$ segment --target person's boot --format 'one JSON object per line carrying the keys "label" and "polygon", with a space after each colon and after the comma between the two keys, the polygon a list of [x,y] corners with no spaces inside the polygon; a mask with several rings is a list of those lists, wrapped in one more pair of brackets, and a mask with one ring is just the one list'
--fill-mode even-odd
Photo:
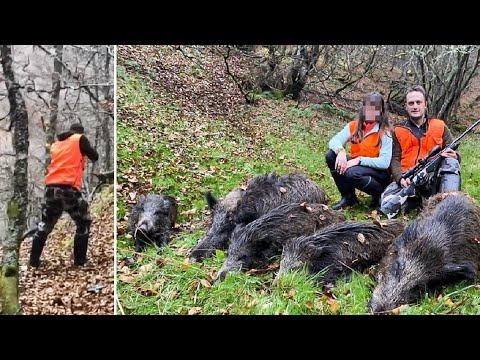
{"label": "person's boot", "polygon": [[408,198],[405,204],[405,206],[403,210],[405,214],[406,214],[422,206],[422,199],[417,197],[410,197],[412,198]]}
{"label": "person's boot", "polygon": [[334,210],[339,210],[349,206],[352,206],[358,202],[358,200],[355,194],[351,195],[351,194],[347,196],[343,196],[340,201],[333,205],[332,206],[331,208]]}
{"label": "person's boot", "polygon": [[37,231],[34,237],[32,242],[32,246],[30,256],[30,260],[29,262],[30,266],[35,267],[39,267],[40,263],[40,258],[46,241],[47,235],[43,231],[41,232]]}
{"label": "person's boot", "polygon": [[367,185],[362,187],[358,187],[359,189],[367,194],[372,196],[372,199],[370,205],[369,203],[369,208],[374,209],[380,208],[381,202],[381,198],[382,192],[379,193],[379,188],[381,192],[385,187],[379,182],[372,177],[370,177],[370,178]]}
{"label": "person's boot", "polygon": [[370,204],[369,207],[369,208],[374,209],[379,209],[380,205],[380,203],[381,195],[372,195],[372,199]]}
{"label": "person's boot", "polygon": [[86,254],[87,256],[88,240],[89,234],[75,234],[74,241],[74,265],[83,265],[87,262]]}
{"label": "person's boot", "polygon": [[340,201],[330,207],[334,210],[338,210],[350,206],[354,205],[358,200],[355,193],[355,188],[347,182],[344,176],[339,174],[335,170],[331,172],[332,176],[339,191],[342,197]]}

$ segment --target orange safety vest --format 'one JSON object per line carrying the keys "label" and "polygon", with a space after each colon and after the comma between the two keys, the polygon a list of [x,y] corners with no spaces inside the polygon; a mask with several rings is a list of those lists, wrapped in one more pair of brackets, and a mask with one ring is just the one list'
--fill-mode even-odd
{"label": "orange safety vest", "polygon": [[81,191],[81,186],[85,161],[85,157],[81,154],[79,141],[80,141],[81,134],[74,134],[62,141],[57,141],[52,144],[50,150],[51,160],[45,180],[46,185],[70,185]]}
{"label": "orange safety vest", "polygon": [[[359,143],[355,144],[351,142],[351,158],[355,158],[361,156],[375,158],[379,156],[381,146],[375,146],[378,144],[382,134],[378,132],[373,132],[364,137],[364,139]],[[358,124],[358,120],[354,120],[349,123],[350,137],[351,138],[357,129]]]}
{"label": "orange safety vest", "polygon": [[399,142],[401,149],[401,163],[402,171],[405,171],[411,168],[416,164],[418,160],[426,156],[431,149],[436,145],[443,147],[443,136],[445,129],[445,123],[441,120],[432,118],[428,120],[426,135],[419,140],[414,136],[410,129],[404,126],[397,126],[395,129],[395,134]]}

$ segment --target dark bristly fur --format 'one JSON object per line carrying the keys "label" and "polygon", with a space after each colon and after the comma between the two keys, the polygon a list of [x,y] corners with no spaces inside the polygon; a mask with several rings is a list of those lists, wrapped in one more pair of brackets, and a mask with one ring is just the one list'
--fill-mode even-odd
{"label": "dark bristly fur", "polygon": [[130,233],[133,237],[135,242],[135,250],[139,252],[143,251],[146,245],[150,243],[154,243],[159,246],[165,246],[170,242],[171,230],[175,223],[177,214],[178,205],[175,199],[171,196],[148,194],[147,196],[141,195],[132,210],[130,218]]}
{"label": "dark bristly fur", "polygon": [[192,251],[189,257],[193,261],[199,261],[206,257],[214,255],[215,249],[228,249],[232,232],[237,224],[247,224],[257,219],[271,210],[283,204],[308,202],[309,203],[325,203],[325,191],[302,174],[298,174],[279,176],[271,172],[270,174],[256,176],[249,181],[245,190],[238,188],[233,191],[223,200],[217,202],[211,194],[207,194],[207,201],[213,212],[213,218],[212,223],[205,236]]}
{"label": "dark bristly fur", "polygon": [[422,214],[408,225],[403,234],[393,244],[380,264],[377,276],[377,285],[368,306],[370,312],[382,312],[394,309],[401,305],[416,302],[425,291],[431,290],[443,285],[462,280],[472,280],[476,278],[480,261],[480,213],[479,209],[470,198],[461,193],[437,194],[427,203]]}
{"label": "dark bristly fur", "polygon": [[315,274],[325,270],[324,276],[320,279],[323,285],[332,283],[341,276],[349,276],[353,270],[362,271],[379,262],[394,239],[401,234],[405,226],[404,222],[397,220],[385,221],[380,225],[372,223],[352,222],[335,224],[324,228],[311,235],[295,238],[288,241],[283,250],[278,277],[284,272],[306,268],[310,274]]}
{"label": "dark bristly fur", "polygon": [[305,176],[304,174],[296,174],[280,176],[274,173],[266,175],[254,177],[249,183],[242,200],[238,207],[236,218],[236,223],[248,223],[267,213],[271,210],[283,204],[300,203],[304,202],[322,204],[326,204],[326,198],[324,190]]}
{"label": "dark bristly fur", "polygon": [[237,188],[232,191],[222,200],[216,200],[209,191],[206,195],[206,200],[213,214],[213,218],[211,223],[204,238],[200,240],[188,257],[193,261],[199,261],[214,254],[216,249],[223,250],[227,248],[232,233],[236,225],[234,218],[238,205],[244,194],[244,190],[240,188]]}
{"label": "dark bristly fur", "polygon": [[223,280],[228,272],[239,270],[245,270],[266,266],[272,257],[281,254],[284,245],[290,238],[312,233],[321,228],[334,223],[345,221],[345,216],[340,212],[329,209],[325,204],[319,204],[296,203],[281,205],[247,225],[240,225],[234,230],[228,250],[228,256],[218,274],[218,279]]}

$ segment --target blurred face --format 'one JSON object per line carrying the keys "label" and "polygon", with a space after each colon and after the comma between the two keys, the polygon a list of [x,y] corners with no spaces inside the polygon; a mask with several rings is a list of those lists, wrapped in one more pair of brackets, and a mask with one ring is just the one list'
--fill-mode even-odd
{"label": "blurred face", "polygon": [[365,115],[365,122],[372,122],[376,121],[377,117],[380,116],[381,112],[381,108],[376,106],[375,106],[368,105],[364,107]]}
{"label": "blurred face", "polygon": [[365,116],[365,122],[370,123],[376,121],[380,117],[382,109],[382,105],[380,101],[379,100],[377,101],[373,99],[367,99],[363,108],[363,109]]}
{"label": "blurred face", "polygon": [[422,93],[420,92],[414,91],[407,94],[406,99],[406,109],[411,119],[415,122],[420,122],[424,117],[426,110],[427,103]]}

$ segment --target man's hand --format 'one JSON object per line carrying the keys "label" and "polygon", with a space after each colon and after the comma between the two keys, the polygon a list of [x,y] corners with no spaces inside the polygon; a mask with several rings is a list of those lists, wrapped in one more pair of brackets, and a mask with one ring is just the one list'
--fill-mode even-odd
{"label": "man's hand", "polygon": [[347,159],[345,151],[341,150],[337,155],[335,163],[335,167],[336,171],[340,174],[342,174],[345,172],[347,164]]}
{"label": "man's hand", "polygon": [[404,188],[410,185],[411,181],[410,178],[404,179],[402,178],[400,181],[400,185],[403,189]]}
{"label": "man's hand", "polygon": [[442,153],[441,154],[442,157],[449,158],[453,158],[458,159],[457,154],[455,150],[449,148]]}

